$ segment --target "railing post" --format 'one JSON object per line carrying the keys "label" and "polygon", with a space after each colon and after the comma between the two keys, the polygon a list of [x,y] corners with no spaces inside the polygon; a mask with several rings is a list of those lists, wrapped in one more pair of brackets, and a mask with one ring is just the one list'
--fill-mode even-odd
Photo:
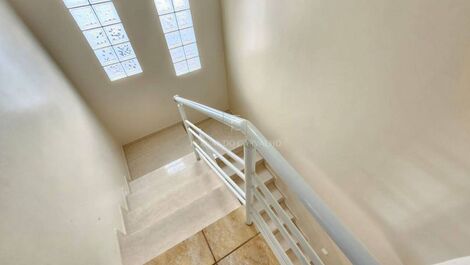
{"label": "railing post", "polygon": [[244,144],[244,154],[245,170],[246,192],[246,225],[252,225],[253,222],[251,214],[253,209],[253,202],[254,198],[253,193],[254,192],[253,179],[255,172],[255,166],[254,155],[255,151],[254,147],[250,142],[246,141]]}
{"label": "railing post", "polygon": [[188,135],[190,142],[192,148],[197,160],[199,161],[200,159],[200,157],[196,150],[194,145],[193,143],[194,139],[192,134],[191,133],[188,129],[188,126],[186,122],[187,118],[184,108],[184,107],[182,104],[178,103],[177,106],[179,110],[186,132]]}

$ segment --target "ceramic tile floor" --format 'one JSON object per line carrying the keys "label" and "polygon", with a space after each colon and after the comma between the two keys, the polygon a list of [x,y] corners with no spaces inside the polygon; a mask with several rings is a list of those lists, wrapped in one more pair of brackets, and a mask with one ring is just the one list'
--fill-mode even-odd
{"label": "ceramic tile floor", "polygon": [[254,227],[245,225],[245,208],[241,207],[214,223],[204,229],[146,264],[144,265],[162,265],[166,264],[177,265],[237,265],[241,264],[246,265],[278,265],[276,258],[262,237]]}

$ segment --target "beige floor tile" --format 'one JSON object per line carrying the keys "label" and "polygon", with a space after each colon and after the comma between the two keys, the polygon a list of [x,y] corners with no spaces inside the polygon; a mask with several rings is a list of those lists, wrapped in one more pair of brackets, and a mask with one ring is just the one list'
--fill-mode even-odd
{"label": "beige floor tile", "polygon": [[256,229],[253,225],[248,227],[245,223],[245,207],[241,207],[228,215],[202,230],[206,236],[207,240],[216,260],[219,260],[250,239],[254,237],[257,233]]}
{"label": "beige floor tile", "polygon": [[202,232],[200,232],[195,235],[182,242],[151,261],[145,264],[146,265],[211,265],[215,263],[215,261],[212,255]]}
{"label": "beige floor tile", "polygon": [[278,261],[267,244],[261,236],[262,235],[258,235],[217,263],[219,265],[275,265],[279,265]]}

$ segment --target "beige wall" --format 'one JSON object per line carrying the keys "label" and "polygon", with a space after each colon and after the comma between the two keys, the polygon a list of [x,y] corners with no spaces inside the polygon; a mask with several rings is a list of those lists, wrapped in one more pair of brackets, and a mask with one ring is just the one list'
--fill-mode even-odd
{"label": "beige wall", "polygon": [[228,106],[220,6],[218,0],[190,0],[199,51],[201,56],[202,69],[187,75],[176,77],[153,0],[141,0],[137,1],[119,0],[113,1],[122,20],[144,72],[139,75],[114,82],[110,82],[81,32],[61,0],[43,0],[39,1],[23,0],[9,0],[20,15],[46,49],[51,55],[100,119],[122,145],[179,122],[180,118],[172,97],[177,94],[224,109]]}
{"label": "beige wall", "polygon": [[[222,6],[223,11],[230,104],[232,110],[249,118],[270,138],[281,142],[280,150],[305,177],[312,186],[371,250],[383,264],[430,264],[470,254],[470,121],[469,116],[470,94],[470,2],[464,0],[334,1],[224,0]],[[314,225],[304,228],[313,240],[322,239],[321,235],[316,235]]]}
{"label": "beige wall", "polygon": [[107,133],[62,74],[36,42],[5,2],[0,2],[0,194],[0,264],[20,265],[83,264],[104,265],[121,264],[115,229],[122,229],[119,207],[122,202],[122,189],[125,185],[124,179],[127,171],[120,146]]}

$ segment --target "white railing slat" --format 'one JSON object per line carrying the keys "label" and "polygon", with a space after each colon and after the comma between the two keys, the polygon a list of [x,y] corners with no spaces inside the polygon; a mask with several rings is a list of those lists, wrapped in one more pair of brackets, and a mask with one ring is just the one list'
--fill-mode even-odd
{"label": "white railing slat", "polygon": [[294,240],[293,241],[292,237],[279,220],[275,214],[272,210],[269,205],[256,189],[254,189],[254,195],[257,200],[263,205],[266,211],[266,212],[272,221],[274,222],[282,236],[287,240],[290,247],[303,265],[310,265],[309,261],[308,260],[301,251]]}
{"label": "white railing slat", "polygon": [[269,190],[266,185],[262,183],[256,178],[254,178],[255,184],[261,191],[268,204],[272,206],[277,213],[283,222],[297,239],[298,239],[301,246],[304,250],[309,258],[313,261],[315,265],[325,265],[321,259],[312,247],[308,243],[308,242],[292,221],[290,216],[289,216],[278,202],[278,201]]}
{"label": "white railing slat", "polygon": [[216,140],[206,133],[201,129],[189,121],[187,119],[186,122],[188,125],[214,144],[221,149],[225,151],[224,152],[237,162],[244,166],[245,163],[243,159],[242,159],[231,151],[227,147],[220,143]]}
{"label": "white railing slat", "polygon": [[200,154],[203,159],[216,173],[222,181],[226,184],[242,203],[242,204],[246,204],[246,201],[244,197],[244,192],[233,181],[230,177],[226,175],[224,171],[212,160],[210,158],[208,154],[204,152],[200,146],[196,143],[194,143],[196,151]]}
{"label": "white railing slat", "polygon": [[195,137],[202,143],[207,147],[220,159],[235,172],[238,176],[244,180],[245,180],[245,175],[229,161],[214,148],[208,143],[193,131],[192,128],[188,128],[188,131],[193,134],[194,138]]}

